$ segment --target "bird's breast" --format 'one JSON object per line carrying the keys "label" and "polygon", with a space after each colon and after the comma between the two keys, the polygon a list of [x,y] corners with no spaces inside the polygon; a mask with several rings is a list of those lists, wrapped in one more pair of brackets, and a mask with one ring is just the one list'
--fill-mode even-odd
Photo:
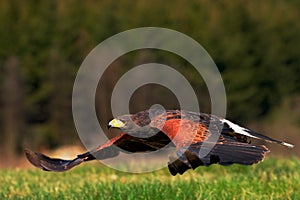
{"label": "bird's breast", "polygon": [[162,130],[173,142],[175,144],[177,148],[181,148],[182,146],[186,146],[192,143],[200,137],[198,134],[199,124],[189,121],[191,120],[177,119],[171,119],[166,121],[162,129]]}

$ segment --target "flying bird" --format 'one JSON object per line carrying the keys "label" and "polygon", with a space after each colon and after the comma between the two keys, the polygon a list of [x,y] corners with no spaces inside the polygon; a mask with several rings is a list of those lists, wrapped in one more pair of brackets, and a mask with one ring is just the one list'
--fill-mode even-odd
{"label": "flying bird", "polygon": [[176,157],[170,157],[168,164],[168,169],[172,175],[182,174],[189,169],[194,169],[200,166],[208,166],[212,164],[228,165],[235,164],[250,165],[255,164],[263,160],[265,156],[269,151],[267,147],[263,145],[254,145],[250,143],[250,139],[255,139],[279,144],[293,149],[294,145],[276,140],[236,124],[224,118],[209,114],[180,110],[170,110],[150,109],[133,114],[128,114],[117,117],[108,123],[109,128],[116,128],[121,130],[120,134],[94,149],[85,153],[78,155],[72,160],[65,160],[56,158],[52,158],[40,153],[25,149],[26,156],[30,163],[42,170],[60,172],[66,171],[83,162],[97,159],[101,160],[118,156],[120,152],[131,153],[156,151],[166,147],[174,146],[176,149]]}

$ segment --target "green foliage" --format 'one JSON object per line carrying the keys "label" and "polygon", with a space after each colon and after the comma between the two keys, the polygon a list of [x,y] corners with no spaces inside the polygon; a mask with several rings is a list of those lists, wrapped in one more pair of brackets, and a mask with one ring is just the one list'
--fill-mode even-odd
{"label": "green foliage", "polygon": [[299,187],[300,183],[300,170],[299,166],[300,162],[298,159],[267,159],[264,162],[254,166],[247,166],[235,165],[228,167],[214,165],[209,167],[201,167],[194,171],[190,171],[181,176],[172,177],[166,169],[151,173],[143,174],[131,174],[115,171],[104,166],[87,164],[65,173],[50,173],[37,170],[0,170],[0,198],[3,199],[300,199]]}
{"label": "green foliage", "polygon": [[[20,2],[13,0],[1,0],[0,5],[0,65],[4,64],[9,57],[14,56],[19,60],[25,84],[24,110],[25,132],[33,136],[26,143],[34,143],[38,146],[46,144],[34,142],[35,134],[43,135],[54,134],[53,138],[61,138],[51,146],[63,143],[70,143],[70,138],[74,138],[74,129],[71,110],[71,97],[73,84],[77,70],[87,54],[97,45],[105,39],[117,33],[133,28],[147,26],[155,26],[168,28],[183,32],[198,41],[210,54],[218,66],[224,80],[228,99],[228,113],[230,118],[245,123],[267,115],[288,96],[299,95],[300,91],[300,33],[300,20],[299,4],[298,0],[282,1],[277,0],[255,1],[234,1],[228,0],[222,1],[194,0],[187,2],[177,0],[164,4],[157,0],[151,1],[141,0],[137,2],[127,0],[123,1],[117,1],[105,0],[100,2],[95,0],[85,1],[28,1]],[[168,61],[161,53],[147,60],[175,64],[179,70],[184,72],[199,95],[201,110],[209,111],[209,99],[203,80],[185,63],[172,58]],[[119,60],[115,65],[115,70],[108,77],[107,92],[100,96],[109,96],[116,77],[120,77],[122,72],[132,67],[138,58],[133,56],[123,60]],[[99,99],[106,105],[99,105],[101,113],[108,119],[110,114],[108,100]],[[0,73],[0,85],[6,74]],[[1,113],[0,120],[4,117]],[[5,98],[5,93],[1,98]]]}

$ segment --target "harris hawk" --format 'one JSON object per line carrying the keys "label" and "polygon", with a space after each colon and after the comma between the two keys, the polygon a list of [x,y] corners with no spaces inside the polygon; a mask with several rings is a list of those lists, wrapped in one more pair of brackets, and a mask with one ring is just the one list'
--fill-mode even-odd
{"label": "harris hawk", "polygon": [[119,155],[120,151],[127,153],[144,152],[156,151],[164,147],[175,146],[176,150],[176,157],[170,157],[168,164],[168,169],[172,175],[182,174],[189,169],[194,169],[200,166],[208,166],[212,164],[229,165],[234,164],[251,165],[262,161],[269,151],[267,147],[263,145],[256,145],[250,144],[250,139],[255,139],[278,144],[291,148],[295,147],[288,143],[279,141],[240,126],[224,118],[209,114],[180,110],[151,110],[151,109],[132,114],[122,115],[112,120],[108,124],[109,128],[114,128],[121,129],[121,133],[95,149],[79,155],[72,160],[66,160],[55,158],[51,158],[43,154],[25,149],[26,158],[35,166],[46,171],[52,171],[61,172],[66,171],[83,162],[97,159],[101,160],[114,157]]}

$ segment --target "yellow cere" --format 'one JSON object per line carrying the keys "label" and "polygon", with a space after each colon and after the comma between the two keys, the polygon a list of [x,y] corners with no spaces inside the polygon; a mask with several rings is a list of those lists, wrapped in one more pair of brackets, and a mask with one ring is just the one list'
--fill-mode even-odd
{"label": "yellow cere", "polygon": [[109,126],[117,128],[121,128],[125,126],[125,124],[121,121],[117,119],[114,119],[109,122]]}

